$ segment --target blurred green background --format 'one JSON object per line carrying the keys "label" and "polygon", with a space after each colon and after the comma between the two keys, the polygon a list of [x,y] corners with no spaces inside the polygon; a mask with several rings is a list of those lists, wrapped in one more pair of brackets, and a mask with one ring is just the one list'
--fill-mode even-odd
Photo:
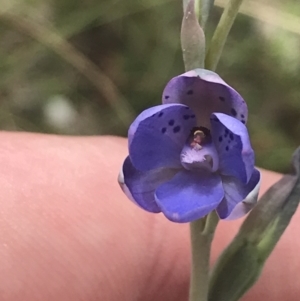
{"label": "blurred green background", "polygon": [[[170,78],[183,72],[183,65],[180,49],[179,36],[182,14],[182,3],[178,0],[1,0],[0,17],[0,128],[4,130],[25,131],[77,135],[94,135],[113,134],[126,136],[128,126],[137,114],[149,106],[159,104],[163,88]],[[279,171],[287,170],[292,152],[300,143],[300,19],[300,5],[297,0],[277,1],[273,0],[255,1],[245,0],[228,40],[217,71],[223,78],[243,95],[248,104],[250,112],[249,127],[259,166]],[[217,1],[208,24],[207,37],[210,38],[222,12],[224,1]]]}

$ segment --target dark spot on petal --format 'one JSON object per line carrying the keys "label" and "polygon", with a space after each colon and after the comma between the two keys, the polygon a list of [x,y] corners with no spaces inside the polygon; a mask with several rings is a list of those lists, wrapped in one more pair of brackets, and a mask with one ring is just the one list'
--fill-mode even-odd
{"label": "dark spot on petal", "polygon": [[166,128],[165,127],[161,129],[161,132],[164,134],[166,132]]}
{"label": "dark spot on petal", "polygon": [[244,114],[241,114],[241,118],[244,118],[245,117]]}
{"label": "dark spot on petal", "polygon": [[169,99],[170,96],[169,95],[165,95],[164,97],[165,99]]}
{"label": "dark spot on petal", "polygon": [[165,113],[161,112],[158,114],[158,117],[164,116],[162,115]]}
{"label": "dark spot on petal", "polygon": [[231,141],[232,139],[233,141],[234,137],[232,133],[231,132],[229,136]]}
{"label": "dark spot on petal", "polygon": [[245,120],[240,121],[244,124],[245,124]]}
{"label": "dark spot on petal", "polygon": [[228,143],[231,143],[232,141],[233,140],[229,140]]}
{"label": "dark spot on petal", "polygon": [[237,115],[237,113],[235,109],[233,107],[231,110],[232,115],[235,116]]}
{"label": "dark spot on petal", "polygon": [[221,135],[219,138],[219,142],[222,142],[223,138]]}
{"label": "dark spot on petal", "polygon": [[180,126],[175,126],[173,129],[173,131],[174,133],[178,133],[180,130]]}
{"label": "dark spot on petal", "polygon": [[229,133],[229,131],[226,127],[225,132],[225,134],[228,135]]}
{"label": "dark spot on petal", "polygon": [[150,117],[155,117],[157,115],[155,114],[154,114]]}
{"label": "dark spot on petal", "polygon": [[190,107],[185,107],[186,110],[190,109],[188,108]]}
{"label": "dark spot on petal", "polygon": [[183,115],[183,117],[186,121],[187,120],[191,117],[188,115]]}
{"label": "dark spot on petal", "polygon": [[188,95],[192,95],[193,94],[193,90],[189,90],[187,93]]}
{"label": "dark spot on petal", "polygon": [[225,101],[225,98],[221,96],[219,96],[219,98],[221,101]]}
{"label": "dark spot on petal", "polygon": [[226,149],[227,152],[229,149],[229,147],[227,145],[225,149]]}
{"label": "dark spot on petal", "polygon": [[173,126],[175,122],[172,118],[168,123],[170,126]]}
{"label": "dark spot on petal", "polygon": [[189,116],[193,119],[194,117],[195,119],[195,115],[193,114]]}

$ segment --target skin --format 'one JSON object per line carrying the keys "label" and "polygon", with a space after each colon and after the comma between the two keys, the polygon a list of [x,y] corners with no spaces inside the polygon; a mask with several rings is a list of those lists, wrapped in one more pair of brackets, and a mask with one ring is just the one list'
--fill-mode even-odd
{"label": "skin", "polygon": [[[19,301],[51,300],[60,301],[98,300],[105,301],[172,301],[187,301],[190,258],[188,225],[171,223],[160,214],[150,214],[138,208],[123,195],[116,181],[118,172],[127,152],[127,141],[121,138],[105,137],[76,138],[29,134],[11,133],[1,133],[0,146],[0,176],[1,198],[0,221],[1,232],[0,239],[0,300]],[[269,300],[275,301],[290,300],[299,300],[300,293],[299,272],[300,267],[299,212],[298,212],[268,261],[258,283],[242,300],[246,301]],[[242,220],[231,222],[221,222],[218,228],[212,251],[212,262],[234,235]],[[279,174],[263,171],[262,192],[280,178]]]}

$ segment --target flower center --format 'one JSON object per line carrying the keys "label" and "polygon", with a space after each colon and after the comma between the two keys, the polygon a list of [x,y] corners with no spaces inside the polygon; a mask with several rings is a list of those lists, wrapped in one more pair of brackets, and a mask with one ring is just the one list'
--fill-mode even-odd
{"label": "flower center", "polygon": [[204,127],[196,127],[191,130],[191,133],[188,139],[190,142],[191,149],[192,148],[201,149],[203,144],[204,145],[210,142],[211,142],[211,137],[210,130]]}
{"label": "flower center", "polygon": [[217,152],[212,142],[211,134],[208,128],[202,127],[193,128],[182,151],[180,156],[182,165],[185,169],[191,170],[195,170],[204,169],[209,171],[214,172],[218,169],[218,157]]}

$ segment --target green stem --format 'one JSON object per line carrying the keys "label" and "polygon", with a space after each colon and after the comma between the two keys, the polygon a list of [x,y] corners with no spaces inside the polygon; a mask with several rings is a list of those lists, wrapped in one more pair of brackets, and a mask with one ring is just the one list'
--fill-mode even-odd
{"label": "green stem", "polygon": [[205,64],[206,68],[211,70],[215,70],[219,60],[222,52],[230,30],[238,13],[240,7],[243,1],[244,0],[229,0],[225,8],[218,25],[212,38],[210,46],[207,53],[206,58]]}
{"label": "green stem", "polygon": [[192,267],[191,276],[189,297],[189,301],[207,301],[208,294],[209,278],[209,269],[210,253],[211,245],[215,230],[218,222],[218,218],[215,212],[213,212],[207,216],[207,217],[190,223],[191,242],[192,248]]}
{"label": "green stem", "polygon": [[201,11],[202,1],[204,0],[195,0],[195,12],[201,26],[201,21],[202,17],[201,15]]}
{"label": "green stem", "polygon": [[212,8],[214,4],[214,0],[195,0],[195,10],[197,17],[198,15],[199,22],[203,30],[204,30],[208,19]]}

